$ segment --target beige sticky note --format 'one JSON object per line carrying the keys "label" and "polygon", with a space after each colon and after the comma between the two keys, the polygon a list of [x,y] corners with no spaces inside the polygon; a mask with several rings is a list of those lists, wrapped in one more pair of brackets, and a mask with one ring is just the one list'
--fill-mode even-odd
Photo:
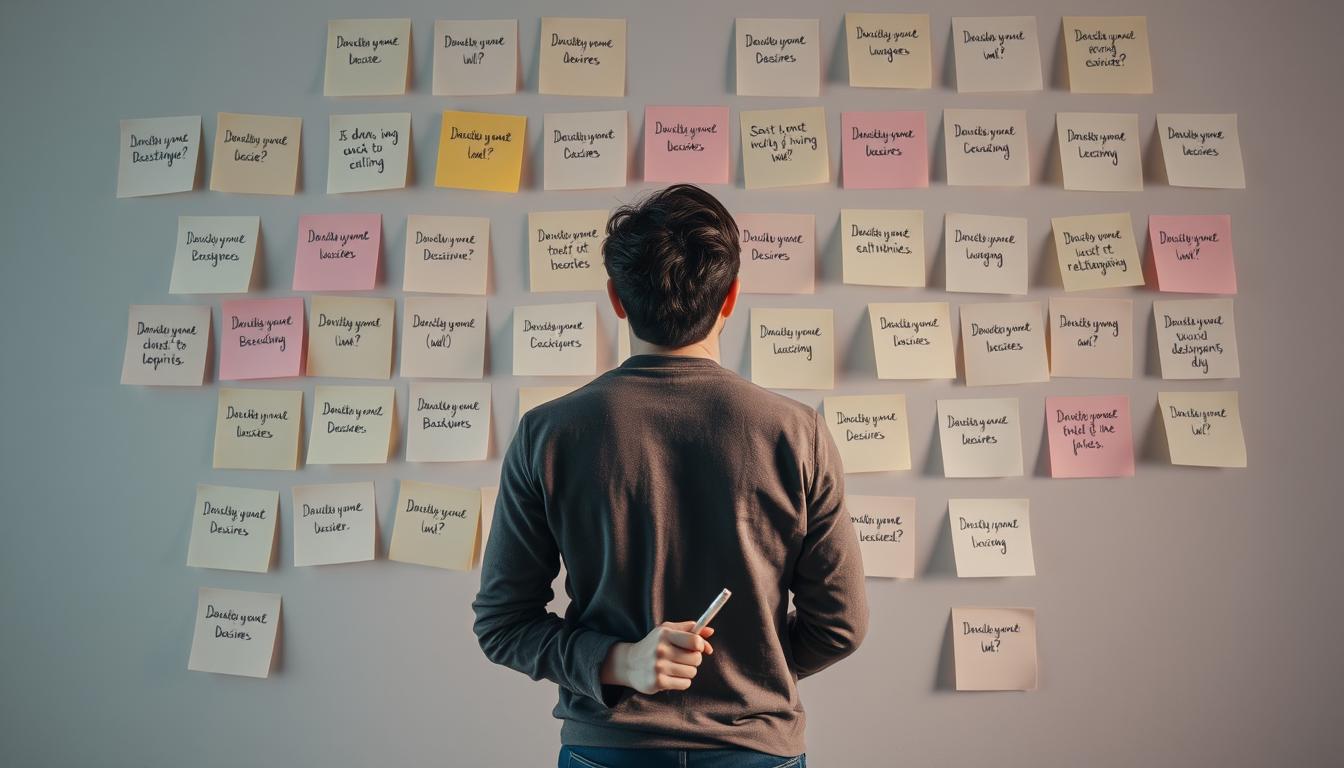
{"label": "beige sticky note", "polygon": [[579,388],[582,384],[574,385],[543,386],[533,387],[520,387],[518,391],[519,410],[518,415],[519,422],[525,413],[537,406],[558,398]]}
{"label": "beige sticky note", "polygon": [[1049,303],[1049,324],[1050,372],[1052,377],[1133,378],[1134,331],[1132,302],[1127,299],[1075,299],[1051,296]]}
{"label": "beige sticky note", "polygon": [[192,515],[192,525],[187,558],[187,566],[255,572],[267,572],[272,558],[278,512],[279,495],[277,491],[198,484]]}
{"label": "beige sticky note", "polygon": [[329,21],[324,82],[324,94],[328,96],[372,96],[405,94],[408,80],[408,63],[411,44],[411,19],[345,19]]}
{"label": "beige sticky note", "polygon": [[120,129],[117,198],[123,198],[191,191],[195,188],[201,140],[201,116],[186,116],[121,120]]}
{"label": "beige sticky note", "polygon": [[960,309],[966,380],[967,386],[996,385],[1048,381],[1049,375],[1042,308],[1039,302],[998,302],[975,304],[963,304]]}
{"label": "beige sticky note", "polygon": [[403,290],[413,292],[485,295],[490,252],[490,220],[484,217],[433,216],[411,214],[407,218]]}
{"label": "beige sticky note", "polygon": [[1064,187],[1069,190],[1098,191],[1141,191],[1143,187],[1141,149],[1137,113],[1069,113],[1059,112],[1057,116],[1057,133]]}
{"label": "beige sticky note", "polygon": [[401,338],[400,375],[407,378],[483,378],[487,326],[485,297],[420,297],[408,296],[404,301]]}
{"label": "beige sticky note", "polygon": [[944,302],[919,302],[915,303],[869,303],[868,310],[873,341],[878,379],[956,379],[955,350],[952,334],[949,305]]}
{"label": "beige sticky note", "polygon": [[270,670],[281,609],[281,594],[262,593],[202,587],[198,591],[198,601],[192,645],[188,663],[188,670],[221,673],[266,679]]}
{"label": "beige sticky note", "polygon": [[545,114],[542,138],[544,187],[548,190],[586,189],[623,187],[627,184],[629,160],[628,143],[628,116],[625,110]]}
{"label": "beige sticky note", "polygon": [[915,574],[916,499],[908,497],[873,496],[848,494],[845,499],[846,507],[858,537],[865,576],[870,577],[913,579]]}
{"label": "beige sticky note", "polygon": [[845,284],[921,287],[926,286],[926,265],[924,227],[924,212],[920,210],[885,210],[841,209],[842,279]]}
{"label": "beige sticky note", "polygon": [[560,304],[515,306],[513,328],[513,376],[546,375],[573,376],[593,376],[596,372],[596,304],[592,301]]}
{"label": "beige sticky note", "polygon": [[958,399],[937,401],[938,420],[944,475],[950,478],[985,477],[1019,477],[1023,475],[1023,466],[1018,401],[1015,397],[996,399]]}
{"label": "beige sticky note", "polygon": [[1037,690],[1036,610],[1030,608],[954,607],[951,614],[956,689],[960,691],[1011,690]]}
{"label": "beige sticky note", "polygon": [[178,216],[178,227],[169,294],[245,293],[249,290],[253,275],[259,230],[259,216]]}
{"label": "beige sticky note", "polygon": [[1039,91],[1043,88],[1042,72],[1036,18],[1032,16],[1009,17],[952,17],[952,45],[955,59],[957,88],[960,93]]}
{"label": "beige sticky note", "polygon": [[1029,500],[1024,498],[998,498],[954,499],[948,501],[951,534],[958,577],[1006,577],[1035,575],[1029,516]]}
{"label": "beige sticky note", "polygon": [[489,382],[410,382],[406,452],[407,461],[436,462],[479,461],[487,458],[491,418],[491,388]]}
{"label": "beige sticky note", "polygon": [[1239,363],[1232,298],[1154,301],[1153,310],[1163,379],[1204,379],[1239,378]]}
{"label": "beige sticky note", "polygon": [[368,561],[375,559],[375,543],[377,526],[374,482],[358,482],[293,486],[292,494],[294,566],[305,566]]}
{"label": "beige sticky note", "polygon": [[745,186],[750,189],[821,184],[830,182],[825,111],[823,107],[807,107],[798,109],[744,110],[740,112],[741,147]]}
{"label": "beige sticky note", "polygon": [[750,328],[751,380],[762,387],[784,389],[832,389],[834,385],[834,347],[833,310],[828,308],[767,308],[753,307],[750,311]]}
{"label": "beige sticky note", "polygon": [[1077,291],[1144,285],[1144,278],[1135,240],[1130,213],[1122,213],[1056,217],[1051,219],[1055,248],[1065,291]]}
{"label": "beige sticky note", "polygon": [[463,571],[471,569],[481,511],[481,489],[402,480],[400,487],[388,559],[397,561]]}
{"label": "beige sticky note", "polygon": [[1157,114],[1157,124],[1168,182],[1171,186],[1239,189],[1246,188],[1236,114]]}
{"label": "beige sticky note", "polygon": [[529,255],[529,287],[532,292],[605,290],[607,275],[603,260],[602,249],[609,212],[604,209],[562,211],[532,212],[528,214],[527,238]]}
{"label": "beige sticky note", "polygon": [[299,162],[302,119],[298,117],[268,116],[220,112],[217,117],[210,185],[211,190],[220,192],[284,195],[295,195]]}
{"label": "beige sticky note", "polygon": [[1240,415],[1238,393],[1234,391],[1206,392],[1159,392],[1158,399],[1172,464],[1179,465],[1217,467],[1247,467],[1247,457]]}
{"label": "beige sticky note", "polygon": [[432,94],[437,95],[478,95],[511,94],[516,92],[518,79],[518,39],[516,19],[502,20],[436,20],[434,24]]}
{"label": "beige sticky note", "polygon": [[498,496],[498,486],[482,486],[481,490],[481,512],[472,564],[473,569],[480,567],[483,557],[485,546],[488,541],[493,517],[493,512]]}
{"label": "beige sticky note", "polygon": [[630,330],[628,319],[624,318],[618,318],[617,323],[617,358],[616,365],[619,365],[631,356],[631,338],[632,334]]}
{"label": "beige sticky note", "polygon": [[307,460],[308,464],[386,464],[391,445],[393,421],[395,417],[395,386],[339,386],[317,385],[315,389],[312,424],[309,434]]}
{"label": "beige sticky note", "polygon": [[818,97],[821,75],[819,21],[815,19],[739,18],[735,21],[736,95],[765,96]]}
{"label": "beige sticky note", "polygon": [[1147,94],[1153,92],[1153,86],[1146,17],[1140,16],[1095,17],[1063,16],[1062,25],[1070,88],[1073,93],[1104,93]]}
{"label": "beige sticky note", "polygon": [[856,87],[927,89],[932,85],[931,47],[928,15],[912,13],[867,13],[845,12],[845,25],[850,85]]}
{"label": "beige sticky note", "polygon": [[824,398],[823,405],[826,423],[839,450],[846,474],[911,469],[911,464],[905,395],[892,393],[888,394],[836,396]]}
{"label": "beige sticky note", "polygon": [[1026,112],[1022,110],[990,109],[945,109],[943,118],[947,181],[949,186],[1029,186],[1030,172]]}
{"label": "beige sticky note", "polygon": [[739,229],[739,242],[741,247],[739,276],[742,293],[813,293],[815,288],[816,254],[815,219],[814,214],[764,213],[739,213],[734,216]]}
{"label": "beige sticky note", "polygon": [[191,386],[203,385],[206,357],[211,335],[211,308],[207,305],[130,305],[127,335],[121,379],[121,384]]}
{"label": "beige sticky note", "polygon": [[302,416],[303,390],[280,390],[220,388],[213,451],[213,467],[217,469],[258,469],[295,470],[297,465]]}
{"label": "beige sticky note", "polygon": [[306,370],[308,376],[344,378],[389,379],[391,374],[391,358],[395,304],[394,298],[368,298],[333,295],[314,295],[310,301],[309,330]]}
{"label": "beige sticky note", "polygon": [[409,112],[367,114],[330,115],[328,152],[327,194],[338,193],[399,189],[406,186],[411,139],[411,116]]}
{"label": "beige sticky note", "polygon": [[963,292],[1026,295],[1028,288],[1029,257],[1027,244],[1028,222],[1026,218],[947,213],[945,217],[945,231],[944,246],[946,291]]}
{"label": "beige sticky note", "polygon": [[539,94],[621,97],[625,95],[627,27],[625,18],[572,18],[542,17],[539,47]]}

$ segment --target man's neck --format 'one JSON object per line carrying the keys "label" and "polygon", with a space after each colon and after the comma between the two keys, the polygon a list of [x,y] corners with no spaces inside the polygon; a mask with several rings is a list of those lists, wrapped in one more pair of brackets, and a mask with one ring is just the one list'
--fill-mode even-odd
{"label": "man's neck", "polygon": [[706,339],[689,345],[673,348],[654,345],[631,334],[631,355],[650,354],[706,358],[719,363],[719,347],[716,334],[711,333]]}

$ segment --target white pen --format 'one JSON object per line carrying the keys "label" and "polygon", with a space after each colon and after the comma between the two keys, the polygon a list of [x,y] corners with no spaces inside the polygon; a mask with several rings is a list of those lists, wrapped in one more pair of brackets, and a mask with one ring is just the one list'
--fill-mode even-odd
{"label": "white pen", "polygon": [[731,596],[731,591],[725,587],[696,622],[692,631],[693,634],[698,634],[715,616]]}

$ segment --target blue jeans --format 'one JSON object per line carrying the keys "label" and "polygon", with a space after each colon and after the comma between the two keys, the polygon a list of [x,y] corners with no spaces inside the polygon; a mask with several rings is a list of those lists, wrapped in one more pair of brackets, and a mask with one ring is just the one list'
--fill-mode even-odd
{"label": "blue jeans", "polygon": [[615,748],[563,745],[559,753],[558,768],[806,768],[806,753],[792,757],[783,757],[746,749],[667,749]]}

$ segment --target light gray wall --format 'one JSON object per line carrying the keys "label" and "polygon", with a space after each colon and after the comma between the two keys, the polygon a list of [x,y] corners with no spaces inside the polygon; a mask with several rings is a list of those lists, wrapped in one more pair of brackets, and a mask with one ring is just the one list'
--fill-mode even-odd
{"label": "light gray wall", "polygon": [[[536,140],[544,111],[627,108],[636,134],[645,104],[726,103],[737,109],[806,103],[731,94],[733,15],[821,17],[833,177],[839,162],[839,112],[857,109],[926,109],[935,135],[944,106],[1027,108],[1035,178],[1051,167],[1055,111],[1138,111],[1150,173],[1142,194],[1066,193],[1051,179],[1021,191],[946,188],[938,142],[928,191],[844,191],[835,186],[746,192],[739,182],[717,190],[735,210],[816,212],[823,278],[814,297],[748,297],[745,306],[832,306],[843,345],[838,393],[903,391],[908,397],[916,471],[849,478],[850,492],[917,496],[920,579],[869,582],[873,629],[857,655],[803,685],[810,756],[818,766],[937,765],[1244,766],[1337,764],[1341,751],[1343,527],[1332,475],[1338,471],[1341,118],[1338,38],[1344,15],[1336,2],[1042,0],[818,4],[801,0],[750,3],[490,2],[8,2],[0,8],[0,69],[4,101],[0,179],[3,439],[0,569],[0,764],[73,766],[548,765],[558,746],[554,687],[486,663],[469,628],[477,576],[380,561],[300,570],[291,566],[288,488],[298,482],[374,478],[385,553],[398,478],[491,485],[516,415],[515,387],[532,382],[509,377],[508,307],[539,298],[525,293],[523,227],[528,210],[604,207],[633,197],[638,189],[542,194]],[[177,302],[166,293],[178,214],[260,214],[265,295],[287,295],[299,214],[367,210],[384,214],[385,293],[396,294],[406,213],[489,215],[495,239],[489,358],[496,405],[492,460],[480,464],[305,468],[294,474],[211,470],[216,384],[189,390],[126,388],[118,383],[128,304]],[[1241,292],[1235,302],[1243,374],[1240,389],[1251,467],[1243,472],[1168,467],[1153,444],[1158,389],[1219,389],[1223,383],[1161,382],[1147,330],[1140,339],[1141,376],[1131,381],[1062,380],[992,391],[1021,398],[1024,425],[1041,425],[1046,394],[1129,393],[1141,455],[1135,479],[1050,481],[1039,427],[1025,431],[1028,478],[948,481],[936,469],[935,398],[988,393],[942,382],[878,383],[862,307],[872,300],[980,300],[941,292],[941,221],[947,210],[1029,217],[1034,299],[1050,294],[1040,283],[1051,215],[1130,210],[1141,233],[1149,213],[1231,213]],[[302,193],[292,198],[195,193],[134,200],[114,199],[118,119],[201,113],[209,148],[219,110],[303,116]],[[949,690],[948,608],[977,603],[1036,607],[1042,687],[1036,693],[962,694]],[[267,575],[195,570],[185,566],[193,488],[201,481],[281,490],[280,566]],[[198,586],[282,592],[285,604],[277,670],[265,681],[186,671]],[[432,188],[438,111],[447,106],[528,114],[530,145],[524,192],[513,197]],[[537,96],[534,53],[542,14],[630,16],[628,96],[620,100]],[[1147,13],[1157,91],[1151,96],[1078,96],[1062,91],[1061,14]],[[951,15],[1037,14],[1049,89],[1024,95],[957,96],[948,48]],[[842,207],[925,208],[933,280],[929,290],[871,289],[839,284],[837,212]],[[322,96],[323,46],[327,18],[409,15],[414,21],[413,89],[405,98],[333,100]],[[936,89],[918,92],[849,89],[843,82],[842,12],[846,10],[932,10]],[[429,95],[433,19],[519,17],[525,88],[515,96],[441,99]],[[327,115],[393,109],[413,112],[415,184],[403,192],[325,196]],[[944,528],[949,496],[1030,496],[1038,577],[957,581]],[[1154,180],[1156,112],[1238,112],[1249,188],[1244,191],[1176,190]],[[745,328],[740,318],[725,331],[725,362],[745,371]],[[1133,291],[1136,315],[1148,329],[1152,292]],[[615,347],[610,308],[602,330]]]}

